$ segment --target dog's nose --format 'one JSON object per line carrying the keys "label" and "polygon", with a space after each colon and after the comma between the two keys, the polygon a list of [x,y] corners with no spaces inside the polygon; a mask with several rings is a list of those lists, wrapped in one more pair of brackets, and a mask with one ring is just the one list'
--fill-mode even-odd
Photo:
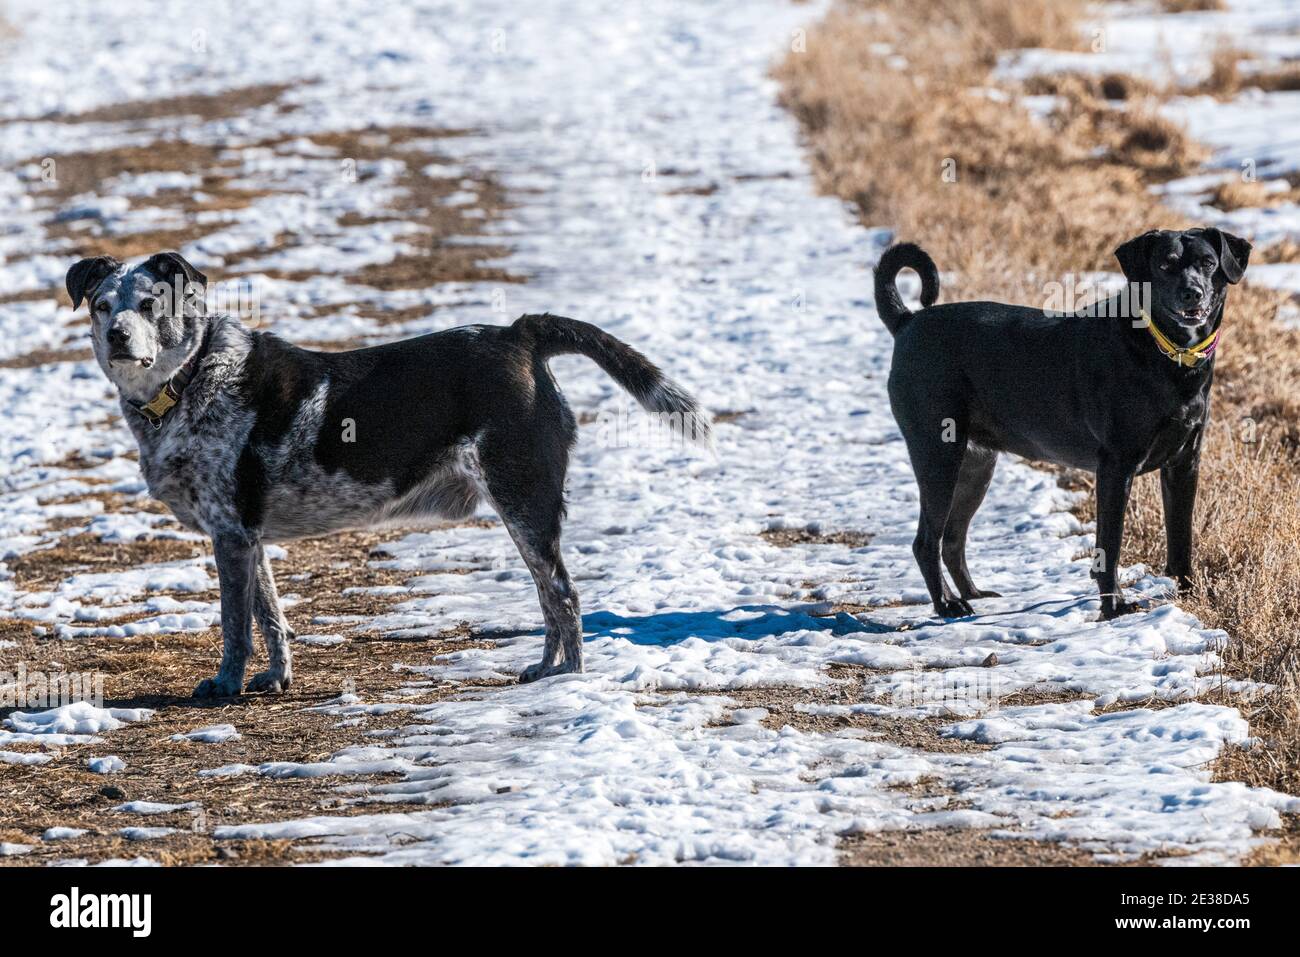
{"label": "dog's nose", "polygon": [[108,330],[107,339],[109,345],[115,349],[125,349],[128,341],[128,334],[121,326],[113,326]]}
{"label": "dog's nose", "polygon": [[1201,300],[1202,296],[1201,291],[1197,289],[1188,287],[1181,290],[1180,297],[1183,304],[1187,306],[1191,306],[1196,304]]}

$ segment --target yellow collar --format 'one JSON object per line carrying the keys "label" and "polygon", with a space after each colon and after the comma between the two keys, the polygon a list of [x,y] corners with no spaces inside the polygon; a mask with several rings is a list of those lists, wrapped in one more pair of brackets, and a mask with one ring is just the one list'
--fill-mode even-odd
{"label": "yellow collar", "polygon": [[136,405],[137,410],[157,429],[161,428],[163,418],[180,400],[180,393],[173,384],[172,380],[168,380],[150,402]]}
{"label": "yellow collar", "polygon": [[130,400],[130,405],[153,426],[155,430],[161,429],[164,416],[181,401],[181,394],[196,373],[198,365],[206,354],[211,336],[210,327],[205,333],[199,349],[165,382],[157,394],[148,403],[138,403]]}
{"label": "yellow collar", "polygon": [[1145,322],[1145,326],[1155,340],[1162,353],[1181,367],[1191,367],[1213,355],[1218,343],[1221,330],[1217,329],[1202,341],[1189,347],[1179,347],[1164,335],[1147,313],[1141,311],[1140,316]]}

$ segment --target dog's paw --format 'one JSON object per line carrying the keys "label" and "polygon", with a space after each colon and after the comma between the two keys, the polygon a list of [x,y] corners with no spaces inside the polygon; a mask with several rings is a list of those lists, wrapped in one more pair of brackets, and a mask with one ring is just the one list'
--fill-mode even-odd
{"label": "dog's paw", "polygon": [[201,681],[192,692],[192,697],[204,699],[240,696],[241,692],[241,679],[219,673],[215,676]]}
{"label": "dog's paw", "polygon": [[292,676],[268,670],[254,675],[249,681],[245,689],[247,693],[280,693],[288,690],[292,683]]}
{"label": "dog's paw", "polygon": [[1121,616],[1143,611],[1143,606],[1136,602],[1124,601],[1117,601],[1104,599],[1102,603],[1100,620],[1105,621],[1112,620]]}
{"label": "dog's paw", "polygon": [[963,599],[948,599],[934,603],[935,612],[940,618],[952,619],[975,615],[974,611],[969,602]]}
{"label": "dog's paw", "polygon": [[974,600],[992,598],[1000,598],[1004,596],[994,591],[977,589],[962,597],[968,600]]}
{"label": "dog's paw", "polygon": [[562,674],[581,672],[581,666],[576,667],[562,662],[556,665],[548,666],[540,663],[529,666],[520,673],[518,680],[520,684],[530,683],[540,679]]}

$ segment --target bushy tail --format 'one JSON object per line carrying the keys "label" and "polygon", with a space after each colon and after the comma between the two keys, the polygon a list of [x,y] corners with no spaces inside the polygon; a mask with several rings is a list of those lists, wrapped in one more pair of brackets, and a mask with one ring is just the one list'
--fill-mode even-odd
{"label": "bushy tail", "polygon": [[919,274],[922,282],[921,302],[925,308],[933,305],[939,294],[939,277],[937,268],[931,257],[918,246],[911,243],[902,243],[889,247],[882,256],[875,270],[875,300],[878,313],[891,335],[895,335],[912,314],[903,301],[898,291],[895,281],[898,274],[903,268],[911,268]]}
{"label": "bushy tail", "polygon": [[592,360],[646,410],[671,417],[670,428],[678,430],[685,441],[712,448],[711,419],[695,399],[636,349],[589,323],[549,314],[521,316],[512,326],[521,336],[531,341],[534,353],[544,359],[555,355],[580,354]]}

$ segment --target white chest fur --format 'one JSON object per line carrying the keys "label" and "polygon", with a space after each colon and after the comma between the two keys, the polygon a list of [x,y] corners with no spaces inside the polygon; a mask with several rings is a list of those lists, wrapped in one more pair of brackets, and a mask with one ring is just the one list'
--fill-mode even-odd
{"label": "white chest fur", "polygon": [[219,396],[209,403],[202,418],[195,422],[184,400],[167,415],[160,429],[155,429],[135,413],[128,411],[139,446],[141,471],[152,495],[166,504],[185,526],[211,535],[223,529],[238,527],[237,500],[237,466],[255,417],[228,397]]}

